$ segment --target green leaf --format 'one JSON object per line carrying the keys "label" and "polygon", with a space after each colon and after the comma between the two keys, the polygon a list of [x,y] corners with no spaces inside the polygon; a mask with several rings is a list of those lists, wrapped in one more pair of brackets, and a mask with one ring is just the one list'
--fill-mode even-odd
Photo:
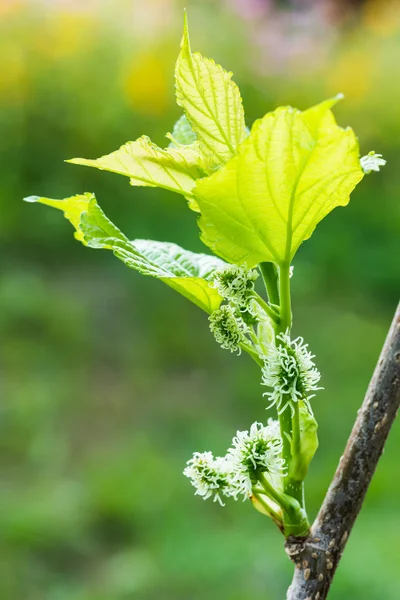
{"label": "green leaf", "polygon": [[292,445],[292,459],[288,475],[291,478],[297,481],[303,481],[307,474],[311,462],[319,445],[317,432],[318,426],[317,421],[305,405],[304,402],[300,402],[300,445],[299,449],[296,452]]}
{"label": "green leaf", "polygon": [[145,135],[137,140],[127,143],[118,150],[94,160],[79,158],[71,159],[65,162],[92,167],[124,175],[130,178],[131,185],[138,186],[159,187],[182,194],[189,199],[193,199],[192,191],[196,180],[207,175],[202,166],[202,159],[196,144],[172,148],[162,149],[157,146]]}
{"label": "green leaf", "polygon": [[202,154],[217,167],[235,155],[238,146],[246,136],[243,107],[239,89],[231,79],[232,74],[226,71],[212,60],[204,58],[200,53],[191,53],[186,16],[180,55],[177,60],[175,74],[177,104],[183,108],[193,130],[197,136]]}
{"label": "green leaf", "polygon": [[330,109],[339,98],[334,98],[303,112],[289,107],[281,107],[255,123],[249,136],[240,146],[238,155],[212,175],[198,182],[194,192],[202,215],[199,221],[203,242],[224,259],[239,264],[246,262],[249,268],[265,260],[281,265],[290,263],[301,243],[310,237],[318,223],[337,206],[345,206],[349,201],[349,195],[364,174],[360,166],[358,143],[353,131],[338,126]]}
{"label": "green leaf", "polygon": [[74,236],[76,239],[87,245],[84,239],[83,233],[79,227],[82,213],[87,211],[91,200],[92,200],[96,197],[92,194],[88,192],[61,200],[56,200],[48,198],[36,196],[32,196],[24,198],[24,201],[33,203],[37,202],[63,211],[65,219],[69,220],[75,229]]}
{"label": "green leaf", "polygon": [[136,239],[132,243],[148,261],[154,263],[158,269],[158,274],[144,273],[155,276],[206,311],[210,313],[217,309],[221,303],[222,299],[214,288],[210,286],[213,273],[217,270],[223,268],[227,264],[216,257],[204,254],[199,254],[188,251],[173,243]]}
{"label": "green leaf", "polygon": [[182,145],[186,146],[194,143],[198,139],[192,128],[185,114],[183,114],[176,122],[173,128],[172,134],[167,134],[167,137],[172,140],[168,147],[176,148]]}
{"label": "green leaf", "polygon": [[86,193],[61,200],[56,200],[35,196],[24,199],[30,202],[38,202],[63,211],[65,216],[76,229],[75,237],[85,245],[90,247],[110,250],[129,267],[138,271],[143,274],[159,279],[209,313],[217,309],[222,301],[216,289],[210,286],[210,281],[215,270],[223,268],[227,265],[216,257],[204,254],[197,254],[183,249],[176,244],[146,240],[139,240],[130,241],[107,217],[98,205],[94,195]]}

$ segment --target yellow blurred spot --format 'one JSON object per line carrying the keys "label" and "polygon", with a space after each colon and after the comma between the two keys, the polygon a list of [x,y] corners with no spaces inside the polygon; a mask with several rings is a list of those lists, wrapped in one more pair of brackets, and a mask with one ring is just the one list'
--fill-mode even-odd
{"label": "yellow blurred spot", "polygon": [[7,58],[2,65],[0,72],[0,98],[3,97],[13,101],[20,100],[25,98],[28,84],[28,75],[25,58],[21,48],[11,43],[7,43],[2,46],[2,50]]}
{"label": "yellow blurred spot", "polygon": [[373,57],[366,57],[365,50],[359,49],[354,49],[346,52],[339,58],[336,64],[332,65],[331,69],[327,77],[327,86],[329,91],[341,89],[348,100],[361,100],[366,96],[372,87],[374,66],[373,61]]}
{"label": "yellow blurred spot", "polygon": [[158,115],[164,112],[168,103],[168,98],[167,94],[169,82],[166,77],[166,70],[164,65],[155,54],[150,53],[139,56],[123,75],[123,87],[129,102],[137,112],[147,115]]}
{"label": "yellow blurred spot", "polygon": [[11,14],[20,10],[22,6],[22,1],[20,0],[0,0],[0,15],[3,16]]}
{"label": "yellow blurred spot", "polygon": [[81,14],[66,14],[61,13],[49,21],[46,28],[42,29],[41,33],[37,36],[36,47],[43,56],[52,60],[56,60],[69,57],[79,53],[88,48],[91,44],[94,37],[93,31],[96,27],[94,20],[89,15]]}
{"label": "yellow blurred spot", "polygon": [[365,5],[363,13],[363,19],[365,27],[377,34],[383,36],[388,37],[400,30],[400,8],[398,0],[368,0]]}

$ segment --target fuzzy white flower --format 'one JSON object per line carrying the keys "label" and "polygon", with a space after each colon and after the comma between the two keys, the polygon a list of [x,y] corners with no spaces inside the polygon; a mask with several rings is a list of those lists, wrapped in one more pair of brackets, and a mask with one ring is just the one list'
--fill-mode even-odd
{"label": "fuzzy white flower", "polygon": [[202,453],[197,452],[192,456],[194,457],[187,462],[187,466],[182,473],[189,478],[192,484],[196,489],[195,494],[202,496],[204,500],[214,495],[214,501],[219,502],[221,506],[225,506],[220,496],[223,494],[228,496],[232,495],[232,490],[229,478],[232,468],[229,460],[224,457],[218,457],[214,458],[212,452],[207,451]]}
{"label": "fuzzy white flower", "polygon": [[264,426],[262,423],[256,422],[251,425],[250,431],[238,431],[232,442],[232,446],[228,451],[227,456],[230,462],[232,470],[229,478],[233,496],[242,495],[244,500],[250,496],[252,492],[252,487],[258,482],[258,476],[262,473],[267,473],[271,475],[283,474],[284,468],[284,461],[281,456],[282,448],[282,442],[278,422],[269,419],[268,425]]}
{"label": "fuzzy white flower", "polygon": [[222,348],[227,349],[233,352],[237,351],[239,355],[241,352],[240,344],[246,340],[246,334],[248,331],[248,327],[244,322],[242,318],[237,314],[237,310],[232,305],[222,305],[218,310],[213,311],[209,318],[210,328],[216,340],[221,346]]}
{"label": "fuzzy white flower", "polygon": [[276,345],[270,344],[265,358],[262,373],[262,383],[272,388],[272,392],[266,392],[262,394],[270,399],[270,406],[276,405],[279,413],[283,412],[288,405],[303,399],[310,411],[309,400],[316,394],[309,394],[323,388],[317,387],[320,378],[320,374],[313,361],[314,355],[308,351],[308,346],[300,336],[292,341],[287,333],[276,336]]}
{"label": "fuzzy white flower", "polygon": [[369,174],[373,171],[380,172],[380,167],[386,165],[386,160],[382,158],[382,154],[378,154],[372,151],[365,156],[360,159],[361,166],[365,174]]}
{"label": "fuzzy white flower", "polygon": [[229,301],[242,309],[246,307],[254,292],[254,283],[260,274],[254,269],[249,270],[245,265],[228,265],[227,267],[214,273],[212,285],[224,299]]}

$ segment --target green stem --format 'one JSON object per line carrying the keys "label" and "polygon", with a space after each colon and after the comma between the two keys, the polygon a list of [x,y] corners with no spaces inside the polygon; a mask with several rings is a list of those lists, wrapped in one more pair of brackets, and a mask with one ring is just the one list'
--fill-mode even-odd
{"label": "green stem", "polygon": [[[298,403],[294,403],[294,413],[292,418],[292,409],[288,406],[279,416],[280,427],[283,444],[282,454],[289,473],[292,459],[292,451],[297,452],[300,446],[300,422],[299,407]],[[279,330],[282,334],[291,329],[292,323],[291,298],[290,289],[290,262],[285,262],[280,267],[280,275],[279,279],[281,308],[280,313],[281,321],[279,325]],[[291,478],[288,474],[283,480],[284,492],[294,498],[299,502],[300,506],[304,507],[304,483]]]}
{"label": "green stem", "polygon": [[296,499],[300,506],[304,509],[304,486],[303,482],[291,478],[288,475],[285,479],[284,485],[285,493],[289,495],[293,498]]}
{"label": "green stem", "polygon": [[254,486],[252,489],[252,492],[255,494],[265,494],[265,490],[261,487]]}
{"label": "green stem", "polygon": [[263,473],[259,474],[258,479],[265,491],[266,495],[276,502],[280,506],[281,506],[283,510],[291,512],[292,508],[292,504],[289,499],[285,494],[282,494],[275,489]]}
{"label": "green stem", "polygon": [[281,332],[285,333],[287,329],[291,330],[292,320],[291,304],[290,285],[290,262],[281,263],[279,279],[280,295],[280,326],[279,328]]}
{"label": "green stem", "polygon": [[261,298],[258,294],[254,294],[254,298],[259,305],[266,313],[276,325],[280,325],[280,318],[278,314],[267,304],[263,298]]}
{"label": "green stem", "polygon": [[302,507],[304,506],[304,488],[303,483],[294,479],[289,475],[292,458],[293,453],[299,449],[300,445],[300,432],[299,409],[298,403],[294,403],[294,414],[292,418],[292,410],[289,405],[279,416],[280,429],[282,438],[282,458],[284,459],[288,474],[283,479],[283,484],[284,492],[297,500]]}
{"label": "green stem", "polygon": [[299,402],[293,402],[292,426],[292,454],[300,454],[300,411]]}
{"label": "green stem", "polygon": [[279,414],[280,429],[282,440],[282,457],[285,461],[286,466],[288,467],[291,459],[291,443],[292,431],[291,410],[289,406]]}
{"label": "green stem", "polygon": [[258,489],[254,488],[252,489],[253,495],[257,500],[263,507],[268,514],[280,528],[283,524],[282,515],[277,512],[267,503],[263,497],[265,493],[264,490],[259,491]]}
{"label": "green stem", "polygon": [[259,264],[264,282],[268,295],[269,302],[272,304],[279,305],[278,275],[277,269],[274,263],[270,262],[263,262]]}
{"label": "green stem", "polygon": [[248,333],[250,337],[251,340],[255,346],[259,345],[259,341],[257,336],[252,326],[250,328],[249,326],[249,331]]}
{"label": "green stem", "polygon": [[262,360],[256,350],[249,344],[243,342],[239,344],[239,345],[242,350],[248,353],[255,362],[262,368],[264,364]]}
{"label": "green stem", "polygon": [[278,492],[270,483],[263,473],[261,473],[258,478],[265,491],[266,495],[272,499],[281,507],[284,512],[283,527],[283,531],[286,536],[292,535],[299,536],[304,536],[308,535],[309,529],[309,523],[305,512],[298,501],[294,498],[287,494]]}
{"label": "green stem", "polygon": [[[284,460],[288,472],[292,458],[292,447],[291,443],[292,437],[292,424],[291,409],[288,405],[279,415],[279,420],[282,443],[282,457]],[[287,475],[283,479],[283,485],[285,493],[292,494],[292,482],[290,477]]]}
{"label": "green stem", "polygon": [[[299,402],[293,403],[292,426],[292,442],[291,446],[292,460],[296,460],[296,465],[301,452],[301,440],[300,417],[300,409]],[[304,487],[303,481],[289,477],[288,475],[288,485],[291,488],[286,491],[294,496],[299,502],[303,508],[305,508]]]}
{"label": "green stem", "polygon": [[[301,450],[301,441],[300,418],[300,409],[299,402],[294,402],[294,412],[292,418],[293,445],[292,451],[293,455],[299,455]],[[304,485],[304,481],[298,481],[292,480],[292,485],[296,495],[295,496],[298,500],[303,508],[305,508]]]}
{"label": "green stem", "polygon": [[[284,333],[291,325],[291,304],[290,289],[289,264],[285,263],[280,266],[279,282],[280,290],[280,298],[281,302],[280,311],[281,321],[279,329],[279,333]],[[289,405],[279,415],[280,430],[283,444],[282,451],[282,457],[288,470],[289,470],[292,455],[291,450],[292,426],[291,409]],[[284,478],[284,490],[292,488],[288,476]],[[284,402],[283,397],[281,402]]]}

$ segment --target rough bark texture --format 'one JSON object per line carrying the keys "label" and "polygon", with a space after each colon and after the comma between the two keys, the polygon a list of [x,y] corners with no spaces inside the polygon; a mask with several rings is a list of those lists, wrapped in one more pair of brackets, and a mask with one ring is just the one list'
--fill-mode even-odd
{"label": "rough bark texture", "polygon": [[346,447],[317,518],[312,526],[309,539],[288,538],[285,550],[296,566],[293,580],[287,594],[287,600],[324,600],[327,596],[331,583],[353,525],[361,507],[391,427],[395,419],[400,403],[400,304],[397,310],[380,357]]}

